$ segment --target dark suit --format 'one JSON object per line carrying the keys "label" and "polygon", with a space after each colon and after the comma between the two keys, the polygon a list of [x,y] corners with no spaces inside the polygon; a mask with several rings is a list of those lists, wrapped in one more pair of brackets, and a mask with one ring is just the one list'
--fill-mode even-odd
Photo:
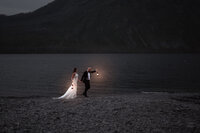
{"label": "dark suit", "polygon": [[[87,98],[87,92],[90,88],[90,80],[88,78],[88,73],[91,73],[89,74],[97,72],[95,71],[89,71],[91,72],[85,71],[82,76],[81,81],[84,82],[85,86],[85,91],[83,92],[83,96],[84,94]],[[91,74],[90,77],[91,79]]]}

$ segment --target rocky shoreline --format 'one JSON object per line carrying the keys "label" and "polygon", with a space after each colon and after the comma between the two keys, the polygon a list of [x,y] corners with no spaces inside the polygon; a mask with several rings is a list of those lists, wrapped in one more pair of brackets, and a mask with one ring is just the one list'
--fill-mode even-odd
{"label": "rocky shoreline", "polygon": [[135,132],[150,133],[148,132],[157,133],[187,133],[191,132],[195,133],[200,132],[200,93],[187,93],[136,93],[132,94],[98,95],[91,94],[92,97],[86,98],[80,95],[76,99],[70,100],[54,100],[50,97],[34,97],[30,98],[26,97],[21,98],[13,97],[0,97],[0,132],[43,132],[47,133],[60,132],[89,132],[93,133],[112,132]]}

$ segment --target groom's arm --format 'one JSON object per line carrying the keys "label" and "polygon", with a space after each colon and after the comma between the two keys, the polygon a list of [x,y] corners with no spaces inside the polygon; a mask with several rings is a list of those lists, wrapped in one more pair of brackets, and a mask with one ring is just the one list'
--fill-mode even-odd
{"label": "groom's arm", "polygon": [[84,81],[86,73],[85,71],[84,74],[82,76],[81,81]]}
{"label": "groom's arm", "polygon": [[84,74],[83,73],[81,80],[82,82],[84,78]]}
{"label": "groom's arm", "polygon": [[95,73],[96,71],[95,69],[94,71],[90,71],[90,73]]}

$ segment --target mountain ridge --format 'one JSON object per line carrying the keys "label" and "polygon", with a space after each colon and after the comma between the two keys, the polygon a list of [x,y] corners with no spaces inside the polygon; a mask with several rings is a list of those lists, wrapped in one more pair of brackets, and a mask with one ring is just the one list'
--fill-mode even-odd
{"label": "mountain ridge", "polygon": [[135,0],[84,0],[56,0],[33,12],[24,14],[19,14],[11,16],[4,16],[0,17],[0,34],[2,38],[0,41],[1,45],[0,53],[30,53],[80,53],[86,53],[123,52],[171,52],[199,52],[200,50],[198,34],[199,11],[197,5],[198,1],[181,0],[165,0],[161,1],[157,0],[143,0],[139,1]]}

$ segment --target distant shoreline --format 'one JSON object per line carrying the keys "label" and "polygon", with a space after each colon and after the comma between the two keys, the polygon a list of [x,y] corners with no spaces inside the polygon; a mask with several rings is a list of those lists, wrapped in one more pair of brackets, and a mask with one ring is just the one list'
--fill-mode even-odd
{"label": "distant shoreline", "polygon": [[185,52],[181,51],[177,52],[178,51],[174,52],[176,51],[166,52],[161,51],[159,52],[160,51],[154,52],[138,52],[140,51],[134,52],[95,52],[97,51],[91,52],[2,52],[1,50],[0,54],[200,54],[200,51],[183,51]]}

